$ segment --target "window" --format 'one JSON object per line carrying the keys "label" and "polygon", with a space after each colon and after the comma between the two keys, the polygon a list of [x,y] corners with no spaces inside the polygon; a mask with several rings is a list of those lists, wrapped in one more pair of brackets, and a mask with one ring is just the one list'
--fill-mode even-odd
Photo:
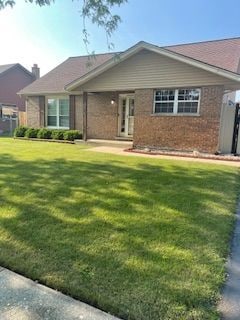
{"label": "window", "polygon": [[69,127],[69,99],[67,98],[48,98],[47,101],[47,109],[46,113],[47,125],[48,127],[57,128],[63,128],[68,129]]}
{"label": "window", "polygon": [[160,90],[155,92],[155,113],[173,113],[174,105],[174,90]]}
{"label": "window", "polygon": [[199,110],[200,93],[200,89],[166,89],[162,90],[156,90],[154,97],[154,113],[159,113],[180,114],[197,114]]}
{"label": "window", "polygon": [[181,89],[179,90],[178,91],[178,113],[196,113],[198,112],[198,108],[200,95],[200,90],[198,89]]}

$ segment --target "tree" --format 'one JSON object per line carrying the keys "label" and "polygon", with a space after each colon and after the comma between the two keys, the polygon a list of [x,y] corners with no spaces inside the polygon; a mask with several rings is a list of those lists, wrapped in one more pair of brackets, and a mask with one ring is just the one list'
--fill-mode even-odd
{"label": "tree", "polygon": [[[109,40],[113,33],[117,28],[121,20],[119,15],[112,14],[112,8],[117,5],[119,6],[128,1],[129,0],[83,0],[82,3],[81,13],[83,20],[83,40],[86,47],[88,53],[89,53],[88,49],[89,41],[89,36],[86,25],[86,19],[88,19],[94,24],[104,29],[106,34],[107,41],[107,45],[109,50],[113,49],[113,44]],[[34,3],[40,6],[51,5],[56,0],[25,0],[25,2],[30,3]],[[0,10],[10,6],[10,7],[14,7],[17,0],[0,0]]]}

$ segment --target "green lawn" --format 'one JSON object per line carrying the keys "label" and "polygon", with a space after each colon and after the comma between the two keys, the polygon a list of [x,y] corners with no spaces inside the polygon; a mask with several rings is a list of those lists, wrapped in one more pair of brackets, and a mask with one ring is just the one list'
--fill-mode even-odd
{"label": "green lawn", "polygon": [[124,319],[145,320],[166,320],[219,319],[215,306],[224,278],[224,265],[234,220],[239,175],[236,168],[225,166],[200,164],[182,161],[174,161],[109,155],[91,152],[79,146],[14,140],[3,137],[0,141],[0,264],[102,309]]}

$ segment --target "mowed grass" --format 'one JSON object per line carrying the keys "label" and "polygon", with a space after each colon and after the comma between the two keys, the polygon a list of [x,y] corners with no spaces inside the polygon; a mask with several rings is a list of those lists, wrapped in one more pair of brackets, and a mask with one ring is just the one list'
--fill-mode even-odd
{"label": "mowed grass", "polygon": [[196,163],[110,155],[91,152],[79,146],[37,142],[19,141],[4,137],[0,142],[0,264],[122,318],[135,320],[196,319],[219,319],[216,305],[225,276],[225,260],[228,253],[239,186],[238,182],[239,176],[237,169],[228,166],[210,165]]}

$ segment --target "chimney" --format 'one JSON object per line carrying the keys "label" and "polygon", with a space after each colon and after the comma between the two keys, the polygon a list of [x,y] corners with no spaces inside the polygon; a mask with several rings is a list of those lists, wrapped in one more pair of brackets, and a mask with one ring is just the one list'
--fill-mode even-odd
{"label": "chimney", "polygon": [[35,77],[37,79],[41,78],[40,77],[40,69],[37,64],[34,64],[32,68],[32,73]]}

